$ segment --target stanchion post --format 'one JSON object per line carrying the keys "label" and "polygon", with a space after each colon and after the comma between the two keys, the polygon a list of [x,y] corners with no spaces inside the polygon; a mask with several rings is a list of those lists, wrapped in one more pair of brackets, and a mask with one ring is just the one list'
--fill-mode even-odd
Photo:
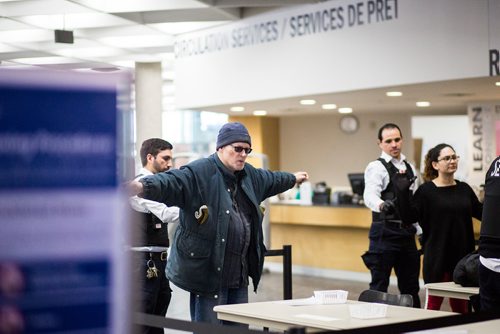
{"label": "stanchion post", "polygon": [[284,296],[284,300],[288,300],[292,299],[292,250],[291,245],[283,245],[283,276]]}

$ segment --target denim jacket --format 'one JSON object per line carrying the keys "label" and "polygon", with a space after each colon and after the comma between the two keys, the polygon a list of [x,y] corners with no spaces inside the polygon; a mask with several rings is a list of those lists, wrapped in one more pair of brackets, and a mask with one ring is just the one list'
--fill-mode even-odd
{"label": "denim jacket", "polygon": [[[174,236],[166,271],[169,280],[186,291],[216,298],[220,287],[227,237],[230,209],[232,205],[231,196],[226,188],[221,168],[225,168],[215,153],[214,154],[207,158],[197,160],[179,169],[157,174],[142,179],[144,190],[142,197],[180,208],[180,221]],[[296,180],[294,175],[286,172],[275,172],[255,168],[247,163],[242,172],[241,188],[253,204],[254,211],[248,260],[249,264],[249,273],[256,291],[262,273],[265,249],[262,228],[263,214],[259,206],[262,201],[269,197],[285,191],[293,187]],[[200,210],[204,205],[208,210]]]}

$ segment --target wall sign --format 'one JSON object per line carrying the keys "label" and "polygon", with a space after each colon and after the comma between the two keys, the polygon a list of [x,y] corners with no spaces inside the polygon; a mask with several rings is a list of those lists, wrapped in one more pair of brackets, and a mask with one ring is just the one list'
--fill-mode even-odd
{"label": "wall sign", "polygon": [[469,154],[468,161],[470,162],[468,180],[469,183],[477,186],[484,183],[485,178],[485,174],[491,163],[496,158],[498,149],[497,144],[500,137],[500,132],[496,130],[497,125],[500,121],[500,104],[495,104],[471,104],[468,108],[468,113],[470,129],[469,136],[470,134]]}

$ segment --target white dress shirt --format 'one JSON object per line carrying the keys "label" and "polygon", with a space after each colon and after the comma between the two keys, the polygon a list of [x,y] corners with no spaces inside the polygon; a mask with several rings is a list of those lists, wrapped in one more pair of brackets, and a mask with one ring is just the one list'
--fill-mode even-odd
{"label": "white dress shirt", "polygon": [[[179,219],[179,207],[169,207],[162,203],[149,200],[141,198],[137,196],[129,197],[130,206],[136,211],[146,213],[152,213],[164,223],[178,223]],[[139,172],[139,176],[134,180],[138,180],[144,177],[150,175],[154,174],[145,168],[141,168]]]}
{"label": "white dress shirt", "polygon": [[481,256],[479,258],[482,265],[489,269],[490,270],[495,272],[500,273],[500,259],[494,258],[485,258]]}

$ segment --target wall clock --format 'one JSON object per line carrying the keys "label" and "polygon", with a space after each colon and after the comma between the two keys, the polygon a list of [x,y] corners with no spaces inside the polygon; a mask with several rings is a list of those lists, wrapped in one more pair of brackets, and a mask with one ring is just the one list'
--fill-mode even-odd
{"label": "wall clock", "polygon": [[358,118],[352,115],[347,115],[349,116],[345,116],[340,119],[340,127],[343,132],[348,133],[353,133],[357,131],[359,127],[359,123]]}

